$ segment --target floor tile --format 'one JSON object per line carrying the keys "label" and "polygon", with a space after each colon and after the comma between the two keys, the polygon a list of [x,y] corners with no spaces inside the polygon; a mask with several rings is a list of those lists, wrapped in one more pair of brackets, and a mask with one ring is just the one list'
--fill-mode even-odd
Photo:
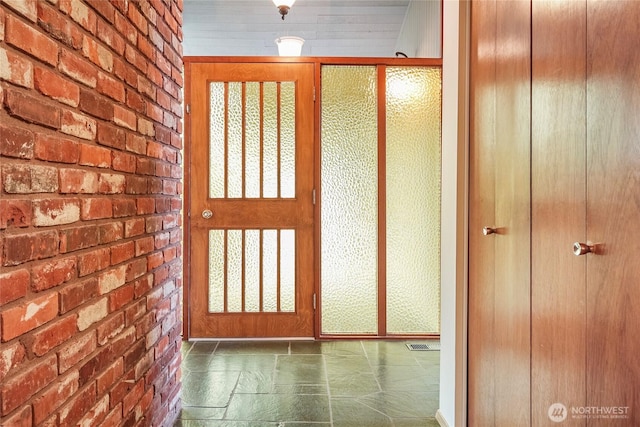
{"label": "floor tile", "polygon": [[227,406],[238,379],[240,373],[236,371],[220,372],[210,371],[204,372],[187,372],[182,379],[182,402],[183,406],[211,407],[217,408]]}
{"label": "floor tile", "polygon": [[226,342],[224,341],[219,343],[216,349],[216,354],[289,354],[289,342],[285,341],[230,341]]}
{"label": "floor tile", "polygon": [[275,384],[326,384],[326,378],[324,362],[322,355],[279,355],[277,358],[275,380]]}
{"label": "floor tile", "polygon": [[328,396],[324,395],[271,394],[234,394],[224,418],[230,420],[280,422],[301,421],[308,422],[313,421],[330,422],[330,412]]}
{"label": "floor tile", "polygon": [[386,415],[377,410],[354,399],[349,399],[337,398],[331,400],[333,424],[336,427],[374,427],[393,426],[392,420]]}

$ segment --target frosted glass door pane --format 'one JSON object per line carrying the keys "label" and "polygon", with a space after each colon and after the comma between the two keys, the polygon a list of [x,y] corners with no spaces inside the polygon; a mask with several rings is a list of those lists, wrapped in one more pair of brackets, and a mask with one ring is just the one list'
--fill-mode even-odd
{"label": "frosted glass door pane", "polygon": [[274,198],[278,196],[278,99],[277,84],[274,82],[264,82],[264,89],[263,119],[264,125],[263,154],[263,197],[268,198]]}
{"label": "frosted glass door pane", "polygon": [[226,164],[225,149],[226,142],[225,137],[226,120],[225,115],[225,84],[222,82],[214,82],[209,85],[210,91],[209,95],[210,99],[209,112],[210,117],[209,142],[210,151],[209,156],[209,197],[214,198],[220,198],[224,197]]}
{"label": "frosted glass door pane", "polygon": [[321,243],[322,334],[377,334],[377,193],[377,99],[376,90],[377,72],[374,66],[324,66],[322,70],[321,163],[322,206],[321,211]]}
{"label": "frosted glass door pane", "polygon": [[295,197],[295,97],[295,82],[281,82],[280,131],[280,183],[281,193],[280,197],[285,198],[291,198]]}
{"label": "frosted glass door pane", "polygon": [[391,334],[440,332],[440,204],[441,150],[441,72],[440,68],[412,67],[388,67],[387,71],[386,148],[387,276],[387,332]]}
{"label": "frosted glass door pane", "polygon": [[296,266],[295,246],[296,232],[292,229],[278,229],[248,230],[234,229],[224,230],[217,229],[209,231],[209,302],[208,307],[210,313],[220,313],[263,312],[267,313],[284,312],[296,312]]}
{"label": "frosted glass door pane", "polygon": [[260,174],[261,168],[260,164],[261,132],[260,130],[261,124],[260,82],[246,82],[246,89],[245,133],[245,197],[250,198],[260,198],[260,185],[261,187]]}

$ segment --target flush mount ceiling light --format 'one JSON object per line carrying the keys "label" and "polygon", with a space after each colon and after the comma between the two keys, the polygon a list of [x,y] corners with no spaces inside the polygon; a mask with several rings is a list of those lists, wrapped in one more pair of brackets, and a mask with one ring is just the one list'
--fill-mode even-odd
{"label": "flush mount ceiling light", "polygon": [[278,47],[279,56],[300,56],[303,44],[305,40],[299,37],[289,36],[284,36],[276,39],[275,42]]}
{"label": "flush mount ceiling light", "polygon": [[296,0],[273,0],[273,2],[278,9],[280,13],[282,16],[282,20],[284,20],[290,9],[292,7]]}

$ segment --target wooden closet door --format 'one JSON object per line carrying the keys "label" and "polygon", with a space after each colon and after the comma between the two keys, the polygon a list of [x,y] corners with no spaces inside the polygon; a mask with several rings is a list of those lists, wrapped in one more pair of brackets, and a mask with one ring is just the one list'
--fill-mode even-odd
{"label": "wooden closet door", "polygon": [[[530,77],[530,3],[526,1],[491,1],[472,2],[472,94],[470,210],[469,347],[469,426],[524,426],[530,423]],[[493,228],[496,232],[483,237],[482,232],[484,225]]]}
{"label": "wooden closet door", "polygon": [[[532,426],[553,425],[548,412],[553,403],[561,403],[567,408],[555,421],[568,416],[569,407],[586,406],[585,374],[586,336],[585,314],[586,310],[586,257],[576,257],[571,249],[575,240],[586,241],[586,157],[585,153],[586,121],[586,2],[572,1],[533,1],[532,6],[532,198],[532,368]],[[587,420],[568,417],[563,421],[562,426],[584,426]]]}
{"label": "wooden closet door", "polygon": [[596,254],[587,254],[587,385],[589,406],[608,407],[628,407],[627,419],[598,419],[591,421],[588,425],[640,425],[640,314],[638,306],[640,299],[640,48],[640,4],[637,0],[621,1],[601,1],[589,0],[588,5],[588,24],[587,44],[589,52],[587,67],[587,180],[587,238],[598,245]]}

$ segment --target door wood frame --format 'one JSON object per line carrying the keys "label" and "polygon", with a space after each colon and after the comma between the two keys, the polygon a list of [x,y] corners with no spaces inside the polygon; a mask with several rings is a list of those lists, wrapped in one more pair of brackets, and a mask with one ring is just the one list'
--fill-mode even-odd
{"label": "door wood frame", "polygon": [[192,244],[190,234],[191,222],[190,218],[191,194],[190,190],[191,168],[191,118],[190,114],[192,65],[202,63],[291,63],[295,64],[310,63],[315,66],[315,92],[316,100],[314,107],[314,186],[316,190],[316,203],[314,207],[314,276],[314,286],[316,297],[316,309],[314,315],[314,339],[382,339],[439,338],[439,335],[395,335],[387,336],[385,329],[378,329],[385,331],[384,335],[368,336],[351,335],[347,336],[320,335],[320,316],[322,304],[320,289],[320,226],[319,222],[321,201],[319,188],[320,184],[320,104],[319,100],[320,70],[323,65],[368,65],[387,66],[442,66],[442,58],[371,58],[349,57],[253,57],[249,56],[237,57],[184,56],[184,87],[183,136],[184,157],[183,220],[183,276],[182,280],[183,298],[183,340],[190,339],[190,297],[191,293],[190,278],[191,261],[190,257]]}

